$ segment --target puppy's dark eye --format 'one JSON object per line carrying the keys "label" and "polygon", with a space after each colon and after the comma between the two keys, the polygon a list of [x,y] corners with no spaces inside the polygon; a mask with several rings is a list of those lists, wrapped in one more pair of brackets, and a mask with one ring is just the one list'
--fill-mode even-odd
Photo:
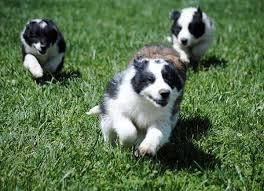
{"label": "puppy's dark eye", "polygon": [[170,75],[167,73],[163,73],[162,75],[165,81],[170,81],[171,79],[171,75]]}
{"label": "puppy's dark eye", "polygon": [[148,82],[154,82],[155,80],[156,79],[152,76],[148,76],[147,79]]}
{"label": "puppy's dark eye", "polygon": [[30,39],[31,38],[37,38],[37,35],[35,33],[31,32],[29,34]]}
{"label": "puppy's dark eye", "polygon": [[176,33],[180,32],[182,28],[181,26],[177,26],[175,29]]}
{"label": "puppy's dark eye", "polygon": [[143,64],[148,64],[148,61],[147,60],[143,60],[142,63]]}
{"label": "puppy's dark eye", "polygon": [[182,29],[182,27],[177,24],[175,25],[173,25],[171,29],[171,32],[175,35],[177,36],[180,32]]}

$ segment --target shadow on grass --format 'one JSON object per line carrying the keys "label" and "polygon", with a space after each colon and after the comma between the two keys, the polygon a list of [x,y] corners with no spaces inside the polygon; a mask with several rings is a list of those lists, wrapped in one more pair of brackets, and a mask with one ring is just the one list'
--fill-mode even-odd
{"label": "shadow on grass", "polygon": [[212,155],[207,153],[195,146],[192,141],[195,139],[199,139],[201,136],[205,135],[208,130],[211,126],[211,124],[208,118],[198,116],[194,116],[196,117],[184,119],[179,121],[172,134],[171,141],[160,149],[158,152],[156,160],[158,160],[165,168],[176,169],[198,169],[203,170],[201,169],[215,168],[213,167],[221,162]]}
{"label": "shadow on grass", "polygon": [[195,62],[191,61],[191,68],[192,68],[194,72],[198,72],[202,70],[208,70],[213,67],[213,68],[218,67],[222,67],[222,68],[226,67],[226,65],[227,61],[223,58],[219,58],[215,56],[211,56],[201,60],[200,62]]}
{"label": "shadow on grass", "polygon": [[77,70],[73,70],[71,71],[64,71],[54,75],[45,75],[44,77],[37,79],[35,79],[36,83],[40,85],[48,84],[53,83],[57,83],[59,82],[65,85],[69,82],[67,81],[74,78],[79,78],[81,77],[81,73]]}

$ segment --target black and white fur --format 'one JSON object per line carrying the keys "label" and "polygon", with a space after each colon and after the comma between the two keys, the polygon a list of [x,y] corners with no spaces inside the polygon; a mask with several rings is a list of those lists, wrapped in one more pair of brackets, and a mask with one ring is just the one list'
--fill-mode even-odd
{"label": "black and white fur", "polygon": [[172,11],[170,15],[170,19],[174,21],[171,27],[171,38],[168,39],[172,42],[174,50],[180,53],[180,57],[183,62],[188,62],[192,61],[196,62],[199,61],[209,47],[212,42],[213,38],[213,34],[214,28],[213,24],[210,18],[203,12],[202,12],[200,8],[195,8],[191,7],[189,8],[185,8],[180,11]]}
{"label": "black and white fur", "polygon": [[66,44],[64,39],[61,33],[53,21],[46,19],[33,19],[28,22],[21,33],[20,38],[22,43],[22,47],[23,63],[24,67],[30,71],[34,78],[39,78],[43,77],[44,73],[48,73],[52,74],[57,73],[62,69],[64,60],[64,56],[66,49]]}
{"label": "black and white fur", "polygon": [[141,59],[135,59],[133,63],[127,69],[122,72],[117,74],[110,82],[105,93],[102,104],[91,109],[88,113],[89,114],[101,113],[101,128],[105,142],[112,142],[117,136],[121,145],[136,145],[137,149],[135,154],[143,156],[144,154],[155,155],[158,149],[168,141],[172,130],[175,126],[177,122],[179,114],[179,110],[175,108],[178,101],[182,98],[184,82],[182,81],[174,64],[171,63],[162,59],[152,59],[145,58]]}

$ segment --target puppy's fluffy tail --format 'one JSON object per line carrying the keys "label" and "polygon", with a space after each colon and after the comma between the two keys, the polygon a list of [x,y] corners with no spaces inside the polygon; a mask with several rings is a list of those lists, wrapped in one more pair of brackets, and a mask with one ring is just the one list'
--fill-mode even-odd
{"label": "puppy's fluffy tail", "polygon": [[169,43],[172,43],[172,37],[171,36],[167,36],[166,39]]}
{"label": "puppy's fluffy tail", "polygon": [[88,115],[96,115],[101,114],[101,110],[99,105],[97,105],[92,108],[87,112],[85,113]]}

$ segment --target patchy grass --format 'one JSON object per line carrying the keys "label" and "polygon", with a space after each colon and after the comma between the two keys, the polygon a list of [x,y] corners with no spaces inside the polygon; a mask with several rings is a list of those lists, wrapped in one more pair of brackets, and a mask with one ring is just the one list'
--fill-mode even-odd
{"label": "patchy grass", "polygon": [[[170,22],[167,17],[170,10],[195,5],[196,1],[138,1],[105,0],[95,1],[64,1],[60,0],[30,1],[1,0],[0,5],[0,111],[0,189],[5,190],[155,190],[262,190],[264,186],[264,136],[263,132],[264,86],[263,42],[264,36],[264,1],[254,0],[250,1],[228,0],[217,1],[205,0],[200,1],[200,5],[215,21],[217,33],[215,43],[197,69],[189,71],[182,111],[182,118],[174,133],[172,142],[154,159],[135,159],[129,150],[118,147],[112,148],[103,143],[97,118],[85,116],[85,112],[100,101],[105,85],[114,73],[124,68],[134,52],[145,44],[153,42],[164,42],[169,30]],[[66,56],[64,77],[57,83],[36,84],[22,66],[20,47],[19,34],[27,20],[39,17],[45,17],[54,19],[65,36],[68,48]]]}

